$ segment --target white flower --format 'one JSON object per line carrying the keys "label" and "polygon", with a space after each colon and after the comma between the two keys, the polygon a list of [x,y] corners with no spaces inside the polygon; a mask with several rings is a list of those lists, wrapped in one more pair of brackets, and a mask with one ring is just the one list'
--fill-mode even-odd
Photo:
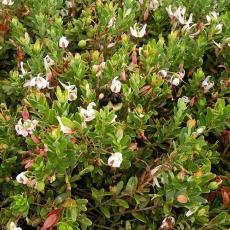
{"label": "white flower", "polygon": [[69,44],[69,42],[65,36],[62,36],[59,41],[59,47],[63,48],[67,48]]}
{"label": "white flower", "polygon": [[97,72],[96,76],[98,77],[99,76],[103,73],[103,71],[105,68],[106,62],[103,62],[98,65],[93,65],[92,67],[95,72]]}
{"label": "white flower", "polygon": [[108,158],[108,165],[115,168],[120,167],[121,164],[123,159],[122,154],[123,153],[117,152],[113,154]]}
{"label": "white flower", "polygon": [[166,70],[160,70],[158,73],[158,75],[163,76],[161,77],[166,78],[168,74]]}
{"label": "white flower", "polygon": [[2,0],[2,4],[10,6],[14,4],[14,1],[10,0]]}
{"label": "white flower", "polygon": [[215,28],[215,32],[216,36],[217,34],[221,34],[222,32],[223,24],[217,24]]}
{"label": "white flower", "polygon": [[73,8],[73,2],[71,1],[66,1],[66,4],[67,8]]}
{"label": "white flower", "polygon": [[18,134],[23,136],[25,137],[29,135],[30,134],[32,134],[36,127],[38,123],[38,121],[36,120],[32,120],[34,121],[29,120],[29,119],[24,122],[24,124],[22,123],[22,119],[19,119],[18,123],[19,124],[15,125],[15,129]]}
{"label": "white flower", "polygon": [[81,108],[80,113],[80,114],[83,119],[84,124],[86,122],[93,121],[91,120],[95,119],[95,110],[92,108],[97,105],[93,102],[91,102],[87,107],[87,109],[85,109]]}
{"label": "white flower", "polygon": [[183,96],[182,99],[187,103],[191,102],[190,101],[190,100],[187,96]]}
{"label": "white flower", "polygon": [[196,131],[191,134],[196,137],[197,136],[203,133],[206,127],[204,126],[197,128],[197,130]]}
{"label": "white flower", "polygon": [[50,66],[51,66],[55,64],[54,60],[52,59],[47,55],[46,55],[44,59],[44,65],[46,70],[48,70]]}
{"label": "white flower", "polygon": [[132,35],[133,36],[139,38],[143,37],[145,35],[146,31],[147,24],[144,25],[140,31],[137,24],[138,23],[134,24],[134,27],[130,27],[130,31]]}
{"label": "white flower", "polygon": [[194,212],[190,210],[185,213],[186,217],[188,217],[192,215],[193,213]]}
{"label": "white flower", "polygon": [[57,115],[57,119],[58,121],[60,126],[60,130],[65,134],[69,134],[73,133],[73,130],[70,128],[64,125],[60,117],[58,116]]}
{"label": "white flower", "polygon": [[158,174],[158,170],[161,169],[162,165],[159,165],[157,166],[153,169],[151,170],[151,174],[153,178],[153,187],[156,185],[159,189],[161,187],[159,183],[157,178]]}
{"label": "white flower", "polygon": [[204,133],[203,132],[205,129],[205,127],[201,127],[197,129],[196,132],[198,134]]}
{"label": "white flower", "polygon": [[121,90],[121,82],[118,80],[116,79],[119,77],[115,77],[112,81],[111,88],[110,86],[111,91],[115,93],[119,93]]}
{"label": "white flower", "polygon": [[220,15],[216,12],[214,11],[210,13],[211,14],[206,16],[207,24],[205,25],[209,25],[211,21],[217,20],[218,19],[218,15]]}
{"label": "white flower", "polygon": [[188,26],[188,25],[192,23],[192,17],[193,17],[191,13],[188,20],[186,20],[185,16],[186,8],[182,6],[180,6],[174,11],[172,11],[172,7],[170,4],[167,8],[166,6],[166,10],[168,14],[171,19],[172,20],[173,20],[177,19],[180,23],[180,24]]}
{"label": "white flower", "polygon": [[27,74],[27,72],[24,68],[24,64],[22,60],[20,63],[20,68],[22,73],[22,77],[23,76]]}
{"label": "white flower", "polygon": [[74,85],[66,85],[59,80],[60,84],[68,91],[68,99],[69,101],[73,101],[77,99],[77,87]]}
{"label": "white flower", "polygon": [[152,11],[156,11],[159,7],[161,3],[159,2],[157,1],[159,0],[154,0],[150,1],[149,5],[149,9],[154,10]]}
{"label": "white flower", "polygon": [[26,173],[28,172],[24,171],[26,172],[22,172],[16,176],[16,178],[17,182],[25,185],[27,184],[29,179],[26,177]]}
{"label": "white flower", "polygon": [[115,123],[117,118],[117,115],[115,114],[111,122],[111,123]]}
{"label": "white flower", "polygon": [[210,92],[208,91],[214,86],[214,82],[209,82],[209,80],[211,76],[207,76],[202,83],[202,87],[204,88],[204,93]]}
{"label": "white flower", "polygon": [[112,43],[109,43],[107,46],[107,48],[111,48],[116,45],[116,42]]}
{"label": "white flower", "polygon": [[42,74],[38,74],[37,77],[35,77],[28,81],[24,84],[24,87],[34,87],[40,90],[41,89],[42,89],[46,88],[48,83],[47,80],[40,76]]}
{"label": "white flower", "polygon": [[110,28],[114,26],[116,21],[116,17],[115,16],[111,18],[108,24],[109,29]]}
{"label": "white flower", "polygon": [[13,222],[12,221],[9,225],[9,226],[8,230],[22,230],[22,228],[15,226],[17,225]]}
{"label": "white flower", "polygon": [[170,83],[174,86],[178,86],[180,83],[180,79],[176,77],[177,78],[172,78],[170,81]]}

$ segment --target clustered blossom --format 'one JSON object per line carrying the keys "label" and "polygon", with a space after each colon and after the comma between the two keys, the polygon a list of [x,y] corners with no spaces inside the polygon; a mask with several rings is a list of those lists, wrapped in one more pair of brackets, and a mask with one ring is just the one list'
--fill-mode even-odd
{"label": "clustered blossom", "polygon": [[67,90],[68,94],[68,99],[69,101],[73,101],[77,99],[77,87],[74,85],[66,85],[60,81],[59,81],[61,85],[62,85],[65,90]]}
{"label": "clustered blossom", "polygon": [[48,83],[48,81],[42,77],[41,78],[41,74],[39,74],[35,77],[34,77],[31,79],[25,82],[24,87],[30,87],[28,88],[34,87],[40,90],[41,89],[43,89],[47,87]]}
{"label": "clustered blossom", "polygon": [[92,67],[95,72],[96,72],[96,76],[98,77],[99,75],[100,77],[103,72],[105,68],[106,62],[102,62],[98,65],[93,65]]}
{"label": "clustered blossom", "polygon": [[131,35],[137,38],[141,38],[142,37],[146,34],[146,30],[147,24],[144,24],[144,25],[141,30],[136,22],[133,27],[130,27],[130,29]]}
{"label": "clustered blossom", "polygon": [[210,92],[208,91],[214,86],[214,82],[209,82],[209,80],[211,76],[207,76],[202,83],[202,86],[204,90],[204,93]]}
{"label": "clustered blossom", "polygon": [[111,91],[115,93],[119,93],[121,90],[121,83],[118,79],[117,81],[118,77],[115,77],[112,81],[111,88],[110,86]]}
{"label": "clustered blossom", "polygon": [[169,74],[167,70],[161,69],[163,70],[158,71],[158,73],[157,74],[162,77],[166,79],[172,86],[178,86],[184,77],[185,75],[185,71],[183,68],[179,73],[175,73],[173,76]]}
{"label": "clustered blossom", "polygon": [[114,168],[116,168],[120,167],[121,164],[123,159],[122,154],[123,153],[117,152],[115,153],[113,153],[108,159],[108,165]]}
{"label": "clustered blossom", "polygon": [[36,120],[32,120],[32,121],[28,119],[22,123],[22,119],[19,119],[18,123],[15,125],[15,129],[19,136],[20,135],[21,135],[25,137],[32,134],[34,130],[35,130],[38,123],[38,121]]}
{"label": "clustered blossom", "polygon": [[18,227],[17,226],[14,222],[10,222],[9,227],[8,229],[11,230],[22,230],[22,228]]}
{"label": "clustered blossom", "polygon": [[92,108],[97,105],[93,102],[91,102],[87,107],[87,109],[81,108],[80,110],[80,114],[83,119],[83,127],[87,126],[86,125],[86,122],[89,122],[93,120],[94,118],[95,120],[95,110]]}
{"label": "clustered blossom", "polygon": [[192,19],[193,15],[191,13],[190,15],[188,19],[188,21],[185,17],[186,8],[182,6],[180,6],[173,11],[171,6],[170,4],[167,8],[166,6],[166,10],[173,23],[174,27],[175,25],[176,27],[177,21],[182,25],[184,25],[184,29],[185,29],[192,23]]}

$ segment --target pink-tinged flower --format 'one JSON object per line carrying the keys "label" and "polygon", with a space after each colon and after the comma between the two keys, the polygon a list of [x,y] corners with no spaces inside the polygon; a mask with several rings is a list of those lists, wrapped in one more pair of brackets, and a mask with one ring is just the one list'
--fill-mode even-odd
{"label": "pink-tinged flower", "polygon": [[172,228],[175,223],[175,218],[171,216],[167,217],[162,221],[161,227],[160,225],[159,230],[172,229]]}
{"label": "pink-tinged flower", "polygon": [[121,79],[122,81],[126,81],[126,73],[124,69],[121,74]]}
{"label": "pink-tinged flower", "polygon": [[116,168],[120,167],[121,164],[123,159],[122,154],[123,153],[117,152],[115,153],[113,153],[108,159],[108,165],[112,167]]}
{"label": "pink-tinged flower", "polygon": [[42,89],[46,88],[48,83],[47,80],[40,76],[42,74],[38,74],[38,76],[33,78],[32,79],[27,81],[24,85],[24,87],[30,87],[28,88],[34,87],[40,90],[41,89]]}
{"label": "pink-tinged flower", "polygon": [[15,125],[15,129],[18,134],[21,135],[25,137],[32,134],[36,127],[38,123],[37,119],[32,121],[28,119],[29,120],[27,120],[23,123],[22,124],[22,119],[19,119],[18,123],[19,124]]}
{"label": "pink-tinged flower", "polygon": [[112,92],[117,93],[119,93],[121,90],[121,82],[118,80],[116,79],[119,77],[115,77],[113,80],[110,88]]}
{"label": "pink-tinged flower", "polygon": [[51,65],[52,67],[55,63],[53,59],[51,59],[47,54],[44,59],[44,66],[47,71]]}
{"label": "pink-tinged flower", "polygon": [[214,86],[214,82],[209,82],[209,80],[211,76],[207,76],[202,83],[202,87],[204,88],[204,93],[210,92],[208,91]]}
{"label": "pink-tinged flower", "polygon": [[62,85],[64,89],[68,91],[68,99],[69,101],[73,101],[77,99],[77,87],[74,85],[66,85],[59,80],[60,84]]}
{"label": "pink-tinged flower", "polygon": [[69,44],[69,42],[65,36],[62,36],[59,41],[59,47],[62,48],[67,48]]}
{"label": "pink-tinged flower", "polygon": [[24,121],[28,120],[29,118],[29,113],[27,109],[25,108],[22,112],[22,116]]}
{"label": "pink-tinged flower", "polygon": [[146,30],[147,24],[143,24],[145,25],[141,28],[141,31],[137,23],[135,23],[133,27],[130,27],[130,29],[131,35],[137,38],[141,38],[142,37],[146,34]]}
{"label": "pink-tinged flower", "polygon": [[22,228],[15,226],[17,225],[13,222],[10,222],[9,227],[8,229],[11,230],[22,230]]}
{"label": "pink-tinged flower", "polygon": [[137,55],[135,50],[132,54],[132,64],[135,65],[137,64]]}
{"label": "pink-tinged flower", "polygon": [[27,171],[23,172],[22,172],[16,176],[16,178],[17,182],[25,185],[27,184],[29,180],[26,176]]}
{"label": "pink-tinged flower", "polygon": [[2,4],[5,5],[6,5],[10,6],[14,4],[14,1],[10,0],[2,0]]}
{"label": "pink-tinged flower", "polygon": [[85,126],[85,122],[88,122],[93,120],[94,118],[95,120],[95,110],[92,108],[97,105],[93,102],[91,102],[87,107],[87,109],[81,108],[80,113],[80,114],[83,119],[83,126]]}
{"label": "pink-tinged flower", "polygon": [[58,121],[60,126],[60,130],[65,134],[71,134],[75,131],[70,128],[64,125],[60,117],[58,116],[57,115],[57,119]]}

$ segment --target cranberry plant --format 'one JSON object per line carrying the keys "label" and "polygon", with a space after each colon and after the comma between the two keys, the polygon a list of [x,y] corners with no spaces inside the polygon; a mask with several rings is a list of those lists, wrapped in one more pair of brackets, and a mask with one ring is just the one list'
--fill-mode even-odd
{"label": "cranberry plant", "polygon": [[0,226],[4,229],[16,230],[25,229],[54,229],[63,230],[92,229],[154,229],[164,230],[177,229],[228,229],[230,225],[230,150],[230,86],[230,54],[230,6],[228,0],[187,1],[183,0],[114,0],[110,1],[94,0],[0,0],[0,58],[1,64],[0,79]]}

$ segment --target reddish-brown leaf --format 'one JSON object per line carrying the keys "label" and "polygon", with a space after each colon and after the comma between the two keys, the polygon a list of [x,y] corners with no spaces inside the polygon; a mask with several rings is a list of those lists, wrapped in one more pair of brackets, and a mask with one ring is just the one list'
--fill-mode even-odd
{"label": "reddish-brown leaf", "polygon": [[59,219],[59,215],[62,210],[62,208],[58,209],[51,211],[48,215],[46,220],[45,221],[41,230],[46,230],[54,226],[58,223]]}

